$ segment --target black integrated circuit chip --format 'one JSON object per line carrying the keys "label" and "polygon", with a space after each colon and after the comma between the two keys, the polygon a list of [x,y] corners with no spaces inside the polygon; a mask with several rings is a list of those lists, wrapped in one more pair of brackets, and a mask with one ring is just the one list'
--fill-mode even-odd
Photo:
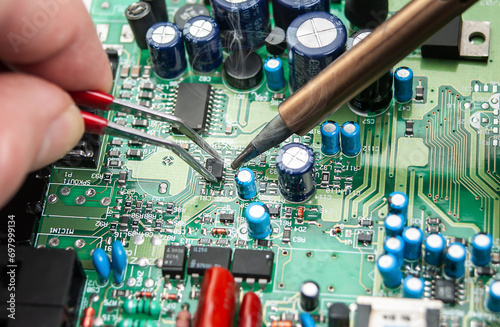
{"label": "black integrated circuit chip", "polygon": [[234,253],[232,272],[235,277],[245,278],[265,279],[270,282],[272,276],[274,257],[274,252],[267,250],[236,249]]}
{"label": "black integrated circuit chip", "polygon": [[434,290],[434,299],[439,300],[440,300],[444,303],[453,303],[456,301],[455,290],[455,282],[450,280],[437,280],[435,281]]}
{"label": "black integrated circuit chip", "polygon": [[[211,85],[207,84],[187,83],[181,83],[178,88],[176,104],[175,105],[174,115],[183,120],[187,125],[200,134],[204,133],[206,128],[208,109],[209,111],[209,104],[211,89]],[[181,133],[174,128],[174,133]]]}
{"label": "black integrated circuit chip", "polygon": [[185,246],[177,245],[166,245],[165,248],[163,259],[162,269],[163,275],[171,278],[178,276],[182,277],[184,275],[185,265],[186,265],[187,251]]}
{"label": "black integrated circuit chip", "polygon": [[234,212],[230,211],[232,212],[220,212],[219,215],[219,219],[221,223],[225,224],[234,223],[235,216]]}
{"label": "black integrated circuit chip", "polygon": [[222,162],[213,158],[208,158],[206,161],[206,167],[209,172],[213,174],[218,181],[222,179],[224,167]]}
{"label": "black integrated circuit chip", "polygon": [[232,250],[229,248],[216,247],[200,246],[192,246],[190,251],[190,255],[188,261],[188,266],[187,271],[189,275],[196,274],[203,275],[206,270],[210,268],[215,266],[222,267],[228,269],[230,268],[231,256]]}

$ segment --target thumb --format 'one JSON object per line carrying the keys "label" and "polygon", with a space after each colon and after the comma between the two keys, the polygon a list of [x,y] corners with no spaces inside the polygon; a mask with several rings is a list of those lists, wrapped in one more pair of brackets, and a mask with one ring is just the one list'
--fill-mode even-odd
{"label": "thumb", "polygon": [[27,173],[56,161],[74,147],[81,137],[84,129],[83,122],[78,109],[73,103],[69,95],[57,86],[36,77],[13,73],[5,73],[0,75],[0,111],[2,115],[0,122],[0,187],[3,191],[0,197],[0,207],[6,203],[22,183]]}

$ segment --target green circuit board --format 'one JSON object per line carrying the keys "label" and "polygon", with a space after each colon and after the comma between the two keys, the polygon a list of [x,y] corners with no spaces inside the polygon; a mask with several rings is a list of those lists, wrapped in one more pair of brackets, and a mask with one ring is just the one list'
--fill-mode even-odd
{"label": "green circuit board", "polygon": [[[144,326],[173,326],[178,312],[188,303],[192,315],[196,311],[200,286],[200,279],[186,273],[182,280],[172,281],[164,277],[161,266],[165,245],[203,246],[254,249],[274,252],[271,280],[266,283],[243,281],[239,297],[251,289],[259,295],[263,309],[263,325],[283,320],[299,326],[299,287],[305,280],[313,280],[320,285],[320,305],[312,314],[318,326],[327,326],[327,314],[330,303],[341,302],[352,306],[360,296],[401,298],[402,288],[386,289],[376,268],[376,260],[382,254],[385,236],[384,219],[388,213],[388,195],[396,190],[406,193],[409,199],[408,225],[418,226],[427,235],[438,230],[447,240],[462,239],[470,243],[472,236],[480,232],[490,233],[494,239],[493,253],[500,252],[500,170],[499,97],[500,45],[497,38],[499,5],[496,1],[481,1],[463,15],[464,21],[488,21],[492,30],[488,60],[452,60],[423,58],[419,48],[397,65],[410,67],[414,73],[414,86],[423,86],[423,98],[403,104],[394,102],[384,115],[369,118],[356,115],[345,105],[328,118],[337,122],[356,121],[361,128],[362,151],[355,158],[342,155],[327,156],[322,153],[319,125],[304,136],[292,136],[284,142],[304,143],[315,151],[317,187],[313,197],[304,203],[289,203],[280,195],[275,159],[279,146],[245,164],[256,174],[258,194],[255,200],[279,209],[271,220],[272,235],[265,241],[254,240],[249,236],[244,211],[251,201],[238,198],[231,162],[277,112],[279,104],[290,94],[288,88],[278,96],[267,88],[265,80],[255,89],[240,91],[230,87],[223,78],[221,67],[208,74],[195,73],[190,67],[178,78],[167,81],[148,71],[152,65],[148,50],[141,50],[130,35],[124,13],[131,0],[92,0],[86,2],[104,47],[117,50],[119,59],[112,95],[136,103],[146,100],[140,96],[143,83],[153,83],[152,98],[146,99],[154,110],[174,114],[177,87],[182,83],[210,84],[212,89],[210,114],[207,119],[208,127],[202,137],[221,154],[225,162],[223,177],[219,183],[208,182],[171,151],[157,146],[131,144],[125,139],[109,136],[100,136],[96,168],[53,166],[42,217],[35,238],[35,246],[53,248],[73,248],[81,261],[87,278],[79,312],[92,305],[103,326],[127,326],[124,322],[143,321]],[[442,306],[439,326],[487,326],[500,324],[500,316],[485,310],[486,287],[500,271],[499,263],[492,263],[493,275],[479,275],[468,258],[464,278],[456,282],[456,300]],[[109,253],[114,240],[121,241],[127,253],[128,265],[123,284],[100,283],[90,257],[93,249],[100,248]],[[178,142],[202,164],[210,157],[187,138],[173,133],[169,124],[147,119],[146,133]],[[137,292],[152,292],[162,309],[157,315],[125,313],[121,305]],[[418,274],[426,279],[425,299],[433,299],[432,282],[443,270],[431,273],[421,259],[403,264],[403,276]],[[102,114],[115,123],[133,127],[135,117],[115,112]],[[354,29],[344,17],[343,2],[331,4],[331,13],[342,19],[351,34]],[[196,1],[167,0],[169,19],[182,6]],[[390,13],[394,14],[409,1],[390,0]],[[263,60],[271,57],[264,47],[257,51]],[[219,217],[233,214],[234,222],[224,223]],[[281,56],[288,77],[287,52]],[[367,234],[372,236],[369,242],[358,239]],[[351,325],[355,326],[356,312],[352,311]]]}

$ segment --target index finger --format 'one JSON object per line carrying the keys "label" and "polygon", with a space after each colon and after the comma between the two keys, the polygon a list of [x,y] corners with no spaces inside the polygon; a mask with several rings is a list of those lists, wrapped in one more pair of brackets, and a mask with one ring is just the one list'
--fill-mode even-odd
{"label": "index finger", "polygon": [[22,1],[2,1],[0,8],[0,60],[13,68],[39,76],[56,84],[67,90],[77,90],[94,89],[108,92],[112,83],[111,71],[107,57],[98,38],[91,19],[82,1],[78,0],[24,0]]}

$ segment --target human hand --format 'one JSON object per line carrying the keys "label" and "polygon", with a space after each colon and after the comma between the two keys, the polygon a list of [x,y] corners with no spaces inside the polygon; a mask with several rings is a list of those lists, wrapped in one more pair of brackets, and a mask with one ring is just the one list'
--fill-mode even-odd
{"label": "human hand", "polygon": [[84,126],[79,111],[65,90],[98,90],[107,92],[111,89],[112,77],[109,63],[100,43],[89,15],[81,0],[1,0],[0,5],[0,109],[3,117],[0,122],[0,207],[4,205],[21,185],[27,173],[54,162],[74,147],[83,134]]}

